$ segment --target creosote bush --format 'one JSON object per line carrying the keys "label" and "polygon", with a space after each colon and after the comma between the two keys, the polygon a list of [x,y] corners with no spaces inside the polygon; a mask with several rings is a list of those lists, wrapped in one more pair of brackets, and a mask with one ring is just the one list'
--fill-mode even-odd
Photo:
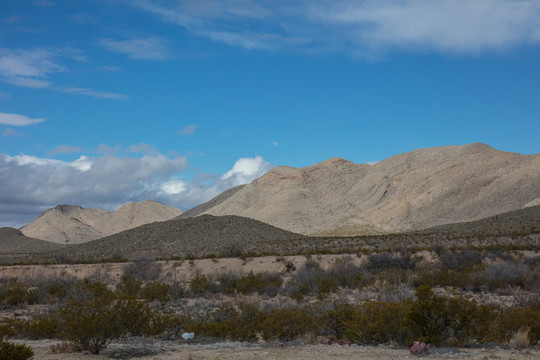
{"label": "creosote bush", "polygon": [[25,360],[30,359],[34,356],[34,351],[26,345],[22,344],[16,344],[6,341],[1,340],[0,343],[0,359],[5,360]]}

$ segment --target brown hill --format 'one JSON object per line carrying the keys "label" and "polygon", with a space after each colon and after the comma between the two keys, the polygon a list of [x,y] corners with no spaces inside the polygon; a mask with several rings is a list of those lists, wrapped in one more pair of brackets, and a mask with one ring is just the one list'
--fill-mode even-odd
{"label": "brown hill", "polygon": [[204,214],[246,216],[291,231],[304,234],[333,235],[350,235],[389,232],[408,231],[457,222],[471,221],[537,204],[540,198],[540,154],[528,155],[499,151],[484,144],[475,143],[470,145],[429,148],[393,156],[374,165],[356,164],[337,157],[306,168],[276,167],[268,173],[249,184],[199,206],[183,214],[182,218]]}
{"label": "brown hill", "polygon": [[218,217],[207,215],[187,219],[178,219],[148,224],[99,239],[81,244],[68,246],[49,255],[50,259],[44,259],[48,261],[54,258],[60,258],[71,261],[94,261],[106,259],[131,259],[142,256],[161,258],[201,256],[234,256],[251,251],[259,251],[272,242],[285,244],[289,241],[305,238],[304,236],[292,233],[252,219],[235,216],[228,216]]}
{"label": "brown hill", "polygon": [[180,215],[182,211],[154,201],[149,201],[129,203],[112,212],[104,210],[88,209],[71,205],[59,205],[42,213],[38,218],[21,228],[22,233],[27,236],[58,243],[73,244],[82,243],[143,225],[152,222],[169,220]]}

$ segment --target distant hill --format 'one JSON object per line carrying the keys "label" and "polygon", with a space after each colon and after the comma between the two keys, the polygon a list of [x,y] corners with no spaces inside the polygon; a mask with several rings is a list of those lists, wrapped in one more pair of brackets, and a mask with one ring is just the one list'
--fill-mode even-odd
{"label": "distant hill", "polygon": [[221,215],[235,215],[252,218],[297,233],[330,236],[343,236],[411,231],[451,223],[472,221],[538,204],[540,200],[540,154],[528,155],[499,151],[485,144],[474,143],[462,146],[450,146],[422,149],[394,156],[373,165],[357,164],[337,157],[309,167],[298,168],[279,166],[251,183],[224,193],[212,200],[182,214],[182,219],[204,214]]}
{"label": "distant hill", "polygon": [[250,249],[258,252],[267,247],[269,243],[286,243],[295,239],[302,239],[304,236],[289,232],[255,220],[234,216],[217,217],[208,215],[187,219],[178,219],[148,224],[99,239],[78,245],[72,245],[54,252],[54,257],[68,259],[72,261],[91,261],[114,258],[121,259],[130,259],[142,256],[162,258],[200,256],[236,256]]}
{"label": "distant hill", "polygon": [[27,236],[58,243],[67,244],[75,244],[89,241],[149,223],[168,220],[180,215],[183,211],[154,201],[149,201],[129,203],[112,212],[104,210],[88,209],[71,205],[60,205],[46,211],[33,221],[21,228],[22,233]]}
{"label": "distant hill", "polygon": [[32,258],[32,254],[49,251],[55,251],[65,247],[62,245],[25,236],[20,230],[8,227],[2,227],[0,230],[0,263],[5,261],[9,262],[26,261]]}

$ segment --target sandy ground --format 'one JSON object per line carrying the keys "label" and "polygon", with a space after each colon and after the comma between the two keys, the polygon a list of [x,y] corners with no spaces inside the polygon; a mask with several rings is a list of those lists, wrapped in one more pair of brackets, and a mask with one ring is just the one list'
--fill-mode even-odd
{"label": "sandy ground", "polygon": [[[285,272],[286,261],[294,264],[296,268],[300,268],[308,259],[304,256],[287,256],[281,257],[269,256],[244,259],[232,258],[208,259],[176,261],[157,261],[153,263],[161,267],[160,279],[167,281],[177,280],[186,282],[197,275],[205,275],[209,276],[227,273],[242,274],[265,272]],[[115,282],[119,280],[125,269],[131,263],[109,263],[105,264],[73,264],[51,265],[26,265],[0,266],[0,278],[8,278],[13,277],[23,280],[71,277],[80,278],[93,278],[100,279],[105,282]],[[324,270],[330,267],[338,258],[342,258],[344,255],[318,255],[313,257]],[[345,255],[351,257],[355,263],[359,264],[366,259],[353,255]]]}
{"label": "sandy ground", "polygon": [[[416,359],[420,357],[411,355],[407,349],[394,349],[387,346],[366,347],[362,346],[318,345],[288,345],[226,342],[200,345],[175,342],[155,342],[144,347],[156,351],[153,355],[141,355],[128,350],[131,344],[113,344],[101,354],[93,355],[86,352],[80,352],[69,354],[51,354],[48,347],[54,342],[48,341],[24,341],[35,350],[35,360],[98,360],[109,359],[174,360],[220,360],[231,359],[242,360],[253,359],[298,360],[311,359],[315,360],[338,359]],[[505,350],[498,348],[492,349],[457,349],[451,350],[439,349],[442,353],[433,353],[422,356],[422,358],[433,359],[470,359],[474,360],[505,359],[511,360],[540,359],[540,350]]]}

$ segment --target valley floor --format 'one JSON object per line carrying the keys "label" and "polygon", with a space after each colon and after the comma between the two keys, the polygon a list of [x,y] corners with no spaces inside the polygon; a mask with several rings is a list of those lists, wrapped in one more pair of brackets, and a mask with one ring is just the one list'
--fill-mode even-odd
{"label": "valley floor", "polygon": [[[26,341],[24,342],[35,350],[34,360],[102,360],[114,358],[118,359],[163,360],[200,360],[204,359],[213,360],[233,359],[237,360],[258,359],[281,360],[285,359],[292,360],[314,359],[312,360],[341,359],[415,359],[420,357],[412,355],[407,349],[396,349],[385,346],[362,346],[318,345],[302,345],[298,344],[290,345],[226,342],[207,344],[185,344],[177,342],[158,342],[146,345],[146,350],[155,350],[154,354],[143,356],[135,355],[132,349],[137,346],[132,343],[121,343],[113,344],[101,354],[93,355],[83,352],[67,354],[49,354],[49,346],[55,342],[48,340]],[[423,358],[434,359],[470,359],[474,360],[495,359],[509,359],[520,360],[540,358],[540,350],[507,350],[496,347],[491,349],[484,348],[478,349],[439,349]]]}

